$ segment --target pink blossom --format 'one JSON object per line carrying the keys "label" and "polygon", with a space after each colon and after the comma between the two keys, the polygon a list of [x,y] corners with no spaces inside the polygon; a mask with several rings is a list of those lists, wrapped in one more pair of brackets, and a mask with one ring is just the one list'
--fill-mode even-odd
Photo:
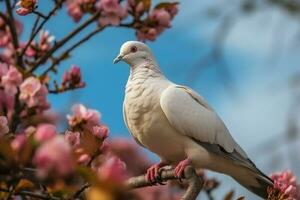
{"label": "pink blossom", "polygon": [[47,101],[47,97],[48,91],[46,87],[47,86],[42,85],[38,79],[33,77],[30,77],[26,79],[25,80],[21,85],[20,88],[20,97],[19,95],[20,100],[26,103],[28,107],[36,107],[40,109],[45,109],[49,108],[49,104]]}
{"label": "pink blossom", "polygon": [[2,76],[1,82],[4,87],[6,92],[11,94],[13,95],[17,93],[17,86],[18,86],[21,84],[22,80],[22,75],[15,67],[11,66],[9,66],[9,68],[7,72],[6,72],[4,76]]}
{"label": "pink blossom", "polygon": [[91,157],[87,154],[84,154],[80,155],[77,161],[78,163],[86,165],[91,161]]}
{"label": "pink blossom", "polygon": [[94,126],[93,128],[93,132],[92,132],[97,138],[105,140],[103,139],[106,139],[108,136],[108,131],[109,131],[107,126],[103,125],[99,125],[101,126]]}
{"label": "pink blossom", "polygon": [[0,116],[0,137],[1,137],[8,133],[9,131],[8,122],[6,117],[4,116]]}
{"label": "pink blossom", "polygon": [[21,134],[17,135],[13,141],[12,140],[11,145],[12,149],[18,152],[24,148],[26,144],[27,140],[27,138],[25,134]]}
{"label": "pink blossom", "polygon": [[115,26],[120,24],[120,21],[126,17],[127,15],[127,10],[120,4],[118,0],[100,0],[96,6],[101,11],[101,15],[98,21],[98,22],[100,26],[113,25]]}
{"label": "pink blossom", "polygon": [[96,125],[99,125],[100,123],[100,114],[98,111],[91,109],[87,109],[84,105],[80,104],[76,104],[72,106],[72,109],[73,115],[67,115],[67,116],[69,123],[70,126],[75,126],[79,124],[81,124],[85,125],[90,128],[91,128]]}
{"label": "pink blossom", "polygon": [[[52,35],[50,35],[49,31],[41,30],[39,34],[39,40],[38,42],[32,41],[32,42],[28,48],[27,47],[25,54],[27,55],[25,56],[32,57],[39,56],[43,54],[47,51],[52,47],[52,44],[55,39],[56,38]],[[25,47],[25,44],[22,44],[23,48]]]}
{"label": "pink blossom", "polygon": [[39,80],[33,77],[29,77],[21,84],[20,89],[21,90],[20,99],[27,99],[32,97],[35,96],[40,89],[41,88],[41,84]]}
{"label": "pink blossom", "polygon": [[110,13],[115,12],[115,13],[119,11],[119,1],[117,0],[101,0],[97,6],[99,8],[105,12]]}
{"label": "pink blossom", "polygon": [[106,15],[99,18],[98,22],[100,26],[112,25],[116,26],[120,24],[120,19],[117,15],[113,14],[106,14]]}
{"label": "pink blossom", "polygon": [[158,33],[156,29],[154,28],[150,28],[145,31],[147,32],[143,32],[139,30],[137,32],[137,36],[138,40],[143,41],[147,40],[154,41],[158,35]]}
{"label": "pink blossom", "polygon": [[[31,46],[35,46],[35,42],[33,40],[32,44],[34,45],[28,45],[30,46],[26,49],[25,54],[25,55],[29,57],[33,57],[37,55],[37,53],[36,49]],[[24,47],[25,49],[25,45],[21,45]]]}
{"label": "pink blossom", "polygon": [[22,7],[21,7],[17,9],[16,12],[18,15],[24,16],[32,12],[32,10]]}
{"label": "pink blossom", "polygon": [[50,35],[49,31],[41,30],[43,31],[40,31],[39,39],[40,37],[40,39],[38,47],[41,51],[48,51],[50,49],[51,45],[51,44],[55,39],[56,38],[52,35]]}
{"label": "pink blossom", "polygon": [[0,18],[0,47],[4,47],[10,42],[11,38],[9,32],[9,28],[6,24],[6,22],[2,19],[4,18]]}
{"label": "pink blossom", "polygon": [[84,13],[81,10],[80,6],[76,5],[78,4],[73,3],[69,3],[68,5],[67,3],[68,14],[72,17],[75,22],[79,22],[82,17]]}
{"label": "pink blossom", "polygon": [[113,154],[120,158],[123,162],[124,161],[127,167],[129,175],[132,176],[140,175],[146,171],[152,163],[147,157],[142,150],[141,147],[136,144],[133,140],[119,138],[117,139],[113,139],[109,141],[108,142],[109,151]]}
{"label": "pink blossom", "polygon": [[[138,40],[145,41],[147,40],[154,41],[157,37],[160,34],[167,28],[171,28],[171,21],[177,13],[178,9],[177,8],[177,4],[175,3],[171,3],[163,6],[158,7],[151,11],[148,17],[144,20],[146,23],[137,29],[136,33]],[[135,7],[134,8],[138,15],[140,11],[142,14],[143,12],[143,3],[142,1]]]}
{"label": "pink blossom", "polygon": [[298,184],[297,183],[297,179],[295,175],[289,170],[286,171],[278,172],[271,175],[272,180],[274,180],[274,188],[279,190],[281,192],[281,196],[282,195],[288,199],[295,200],[300,198],[300,193],[299,189],[300,189]]}
{"label": "pink blossom", "polygon": [[[4,21],[1,17],[0,19],[0,47],[4,47],[8,46],[11,42],[12,38],[9,28],[9,27]],[[20,35],[23,29],[23,27],[21,23],[19,21],[15,20],[14,23],[18,35]]]}
{"label": "pink blossom", "polygon": [[101,153],[105,154],[106,153],[110,150],[110,147],[106,140],[105,139],[102,143],[101,147],[100,148]]}
{"label": "pink blossom", "polygon": [[22,15],[26,15],[30,13],[36,8],[37,0],[20,0],[16,5],[20,7],[16,9],[17,14],[24,16]]}
{"label": "pink blossom", "polygon": [[9,33],[6,29],[2,30],[0,28],[0,47],[4,47],[11,41],[11,37]]}
{"label": "pink blossom", "polygon": [[157,36],[165,30],[165,29],[170,27],[172,17],[170,13],[167,10],[163,9],[154,9],[150,14],[149,19],[157,24],[156,26],[142,28],[138,30],[137,31],[137,38],[142,41],[148,40],[153,41],[155,40]]}
{"label": "pink blossom", "polygon": [[52,138],[56,136],[54,135],[57,135],[57,131],[55,126],[51,124],[42,124],[37,127],[36,132],[34,136],[35,140],[39,142],[43,142],[47,141]]}
{"label": "pink blossom", "polygon": [[162,9],[155,9],[155,11],[154,9],[150,15],[150,19],[155,20],[158,22],[159,26],[168,27],[170,26],[171,19],[171,15],[166,10]]}
{"label": "pink blossom", "polygon": [[85,84],[82,80],[81,75],[81,71],[79,67],[75,65],[72,65],[70,70],[66,71],[63,76],[63,78],[62,85],[67,88],[80,88],[85,86]]}
{"label": "pink blossom", "polygon": [[[15,50],[12,44],[10,42],[9,45],[8,43],[0,54],[0,60],[1,60],[6,63],[9,64],[14,64],[15,62],[14,56],[15,54]],[[0,39],[1,41],[1,36]]]}
{"label": "pink blossom", "polygon": [[5,63],[1,63],[0,61],[0,79],[1,81],[1,77],[5,75],[7,73],[8,69],[8,65]]}
{"label": "pink blossom", "polygon": [[93,11],[94,7],[94,5],[96,2],[96,0],[68,0],[67,3],[67,7],[68,13],[72,18],[75,22],[79,22],[83,15],[86,13]]}
{"label": "pink blossom", "polygon": [[144,3],[141,1],[140,1],[137,6],[135,11],[137,11],[135,12],[139,15],[142,14],[145,10]]}
{"label": "pink blossom", "polygon": [[166,9],[169,13],[170,14],[172,19],[173,19],[178,12],[178,8],[176,3],[172,5],[167,7]]}
{"label": "pink blossom", "polygon": [[18,36],[22,34],[21,33],[23,32],[23,25],[19,20],[15,20],[14,25],[15,25]]}
{"label": "pink blossom", "polygon": [[68,142],[64,140],[65,139],[61,136],[57,136],[42,144],[37,150],[35,156],[34,154],[33,162],[36,166],[38,171],[37,172],[38,176],[43,178],[47,176],[48,174],[52,172],[57,175],[61,176],[65,176],[73,172],[74,168],[74,163],[73,163],[71,147]]}
{"label": "pink blossom", "polygon": [[68,141],[71,146],[75,147],[75,148],[79,146],[80,142],[80,133],[78,132],[73,132],[68,130],[66,131],[64,136],[66,141]]}
{"label": "pink blossom", "polygon": [[109,180],[117,182],[121,182],[125,180],[127,176],[126,167],[125,163],[115,156],[108,158],[105,162],[98,170],[98,174],[101,179],[105,180]]}

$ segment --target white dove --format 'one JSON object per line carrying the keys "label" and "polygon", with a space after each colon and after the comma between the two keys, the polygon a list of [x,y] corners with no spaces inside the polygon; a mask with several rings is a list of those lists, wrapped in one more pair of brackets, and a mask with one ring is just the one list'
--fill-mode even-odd
{"label": "white dove", "polygon": [[130,65],[130,75],[127,82],[123,107],[124,120],[130,132],[137,143],[148,149],[156,154],[160,157],[161,162],[150,167],[147,171],[146,175],[147,179],[154,182],[159,178],[159,169],[164,166],[169,165],[175,166],[176,177],[182,178],[185,167],[191,165],[197,169],[202,168],[229,175],[245,187],[262,198],[267,198],[267,188],[273,186],[272,180],[261,172],[249,158],[242,148],[237,144],[220,118],[215,112],[201,96],[191,89],[185,86],[175,84],[166,78],[161,71],[149,47],[145,43],[134,41],[128,41],[122,45],[119,55],[115,58],[114,64],[122,60]]}

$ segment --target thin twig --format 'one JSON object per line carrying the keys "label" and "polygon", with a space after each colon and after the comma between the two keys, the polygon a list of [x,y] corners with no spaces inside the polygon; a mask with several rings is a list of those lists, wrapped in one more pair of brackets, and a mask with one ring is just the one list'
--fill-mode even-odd
{"label": "thin twig", "polygon": [[38,16],[42,17],[43,19],[47,19],[47,16],[46,16],[42,13],[38,11],[34,10],[31,12],[35,14]]}
{"label": "thin twig", "polygon": [[48,92],[51,94],[59,94],[69,91],[71,91],[83,88],[84,87],[68,87],[70,88],[65,88],[61,89],[63,88],[55,89],[48,89]]}
{"label": "thin twig", "polygon": [[18,49],[19,47],[18,38],[16,28],[14,24],[15,20],[14,22],[14,17],[12,12],[12,8],[10,2],[10,0],[5,0],[6,6],[7,11],[9,19],[10,19],[8,25],[9,26],[12,37],[12,41],[15,49]]}
{"label": "thin twig", "polygon": [[56,43],[45,55],[38,60],[32,68],[28,70],[27,74],[29,74],[36,70],[38,67],[40,65],[47,61],[48,59],[52,54],[66,43],[80,32],[85,28],[92,23],[99,17],[100,13],[101,12],[98,12],[96,13],[86,21],[74,30],[61,40]]}
{"label": "thin twig", "polygon": [[[55,7],[51,10],[47,16],[42,15],[44,16],[44,20],[41,23],[31,35],[29,40],[26,45],[23,49],[20,55],[22,56],[20,57],[22,57],[32,42],[33,40],[43,27],[48,21],[56,12],[60,7],[61,9],[61,6],[65,0],[61,0],[59,4],[55,4]],[[40,16],[39,14],[38,16]]]}
{"label": "thin twig", "polygon": [[[189,183],[189,185],[185,193],[181,199],[182,200],[195,200],[200,192],[203,186],[203,180],[198,176],[193,168],[189,166],[185,170],[184,174],[185,178]],[[133,177],[127,180],[125,184],[125,185],[129,190],[153,185],[153,183],[152,183],[146,179],[145,175],[140,175],[142,176]],[[175,175],[174,171],[173,169],[169,169],[167,170],[163,170],[161,174],[161,179],[164,183],[165,182],[169,180],[174,180],[178,179]]]}
{"label": "thin twig", "polygon": [[84,37],[76,43],[66,50],[56,59],[54,61],[51,66],[46,69],[41,75],[42,76],[46,75],[49,72],[57,65],[67,56],[69,55],[69,53],[78,47],[82,44],[87,41],[93,36],[102,31],[105,27],[99,27]]}
{"label": "thin twig", "polygon": [[89,183],[85,183],[78,191],[74,193],[73,198],[74,199],[78,198],[86,189],[90,187],[90,184]]}
{"label": "thin twig", "polygon": [[39,15],[37,15],[34,23],[31,30],[30,38],[32,38],[35,32],[39,22],[41,18]]}

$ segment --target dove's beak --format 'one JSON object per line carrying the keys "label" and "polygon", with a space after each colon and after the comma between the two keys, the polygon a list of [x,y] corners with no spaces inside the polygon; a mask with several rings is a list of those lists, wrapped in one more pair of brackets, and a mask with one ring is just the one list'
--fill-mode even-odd
{"label": "dove's beak", "polygon": [[114,65],[115,64],[119,62],[123,59],[123,55],[118,55],[113,61]]}

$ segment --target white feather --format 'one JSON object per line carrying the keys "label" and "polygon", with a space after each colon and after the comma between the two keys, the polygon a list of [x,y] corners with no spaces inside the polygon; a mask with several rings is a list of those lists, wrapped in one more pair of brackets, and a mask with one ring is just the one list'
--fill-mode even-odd
{"label": "white feather", "polygon": [[161,106],[164,113],[172,125],[177,130],[181,133],[197,140],[201,142],[207,142],[211,144],[215,144],[219,145],[223,148],[229,153],[231,153],[235,150],[245,158],[247,158],[246,154],[238,144],[236,143],[226,127],[223,122],[213,110],[200,95],[195,92],[187,87],[183,86],[172,85],[165,89],[161,96],[160,101]]}

